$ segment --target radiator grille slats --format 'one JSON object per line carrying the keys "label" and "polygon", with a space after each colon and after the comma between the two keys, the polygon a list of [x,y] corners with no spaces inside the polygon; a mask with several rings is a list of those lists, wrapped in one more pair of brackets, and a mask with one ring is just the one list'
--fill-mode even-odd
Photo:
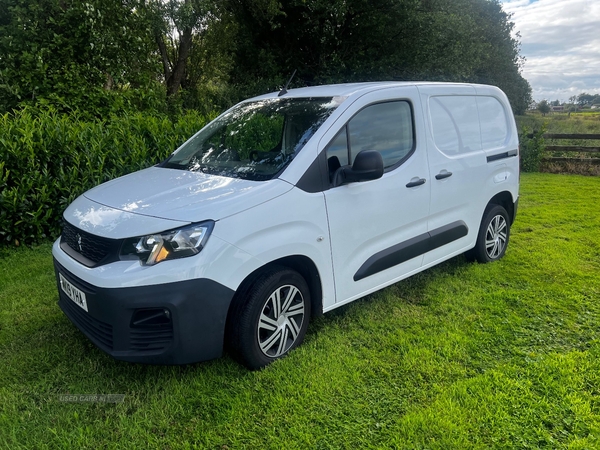
{"label": "radiator grille slats", "polygon": [[93,266],[102,263],[118,260],[118,255],[121,243],[121,240],[110,239],[97,236],[77,228],[66,221],[63,226],[61,237],[61,244],[64,249],[64,245],[68,246],[69,254],[77,259],[82,263],[88,266]]}

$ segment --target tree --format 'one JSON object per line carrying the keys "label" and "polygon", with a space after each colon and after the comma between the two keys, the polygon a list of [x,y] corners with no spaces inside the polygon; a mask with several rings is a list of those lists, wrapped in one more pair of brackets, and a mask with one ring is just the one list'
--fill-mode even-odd
{"label": "tree", "polygon": [[268,0],[223,0],[239,26],[234,52],[235,71],[231,76],[232,84],[240,88],[240,95],[255,94],[280,87],[294,70],[298,69],[295,86],[335,82],[382,80],[424,80],[481,82],[498,85],[506,92],[516,112],[524,112],[530,100],[530,86],[519,72],[523,61],[519,54],[519,42],[511,36],[513,25],[496,0],[292,0],[280,4]]}
{"label": "tree", "polygon": [[294,70],[299,69],[292,86],[372,80],[417,80],[475,82],[499,86],[507,94],[515,112],[522,113],[531,101],[531,88],[520,72],[523,62],[517,37],[512,36],[513,25],[497,0],[286,0],[124,0],[0,0],[0,112],[28,104],[50,103],[61,110],[82,109],[101,117],[113,111],[116,105],[158,105],[155,99],[172,98],[170,104],[199,108],[205,103],[209,109],[225,107],[241,98],[274,90],[282,86]]}
{"label": "tree", "polygon": [[154,29],[153,34],[160,57],[168,96],[172,96],[178,93],[185,78],[188,64],[195,38],[200,34],[209,29],[212,20],[216,18],[209,2],[204,0],[150,0],[146,6]]}
{"label": "tree", "polygon": [[538,105],[538,109],[542,114],[542,116],[544,116],[551,111],[551,107],[550,106],[546,100],[541,100]]}
{"label": "tree", "polygon": [[139,0],[89,0],[82,2],[71,0],[1,0],[0,5],[0,110],[8,110],[24,104],[35,104],[41,101],[51,103],[61,109],[104,110],[111,90],[130,90],[151,84],[155,70],[151,56],[152,46],[147,25],[140,12]]}
{"label": "tree", "polygon": [[577,96],[578,105],[583,106],[591,104],[592,104],[596,96],[592,94],[584,93],[582,93]]}

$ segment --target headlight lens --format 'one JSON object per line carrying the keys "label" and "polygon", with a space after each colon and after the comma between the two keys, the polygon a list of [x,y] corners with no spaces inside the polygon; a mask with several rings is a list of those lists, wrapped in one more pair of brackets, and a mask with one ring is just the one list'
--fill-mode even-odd
{"label": "headlight lens", "polygon": [[200,252],[205,245],[214,226],[214,221],[208,221],[190,225],[177,229],[168,231],[161,233],[125,239],[121,252],[122,259],[138,258],[143,265],[151,266],[163,261],[192,256]]}

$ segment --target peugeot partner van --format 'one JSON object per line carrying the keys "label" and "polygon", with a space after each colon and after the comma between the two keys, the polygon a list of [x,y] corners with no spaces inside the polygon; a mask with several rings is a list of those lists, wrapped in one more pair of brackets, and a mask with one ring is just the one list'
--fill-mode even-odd
{"label": "peugeot partner van", "polygon": [[185,364],[219,357],[225,348],[250,369],[258,369],[287,354],[302,342],[312,315],[328,312],[464,252],[481,262],[496,261],[505,254],[518,203],[519,179],[518,135],[509,103],[502,91],[492,86],[468,84],[384,82],[309,87],[260,96],[237,104],[203,128],[160,164],[103,184],[81,195],[64,211],[64,231],[52,248],[61,310],[95,345],[119,360],[159,364]]}

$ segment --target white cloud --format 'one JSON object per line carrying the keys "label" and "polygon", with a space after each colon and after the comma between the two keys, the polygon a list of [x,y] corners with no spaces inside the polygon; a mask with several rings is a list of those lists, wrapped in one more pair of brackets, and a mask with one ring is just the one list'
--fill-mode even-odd
{"label": "white cloud", "polygon": [[600,0],[509,0],[502,3],[505,11],[512,14],[512,20],[515,24],[515,32],[520,32],[522,45],[521,53],[526,59],[522,75],[531,83],[534,100],[546,99],[550,100],[559,99],[565,101],[570,97],[585,91],[589,93],[600,93]]}

